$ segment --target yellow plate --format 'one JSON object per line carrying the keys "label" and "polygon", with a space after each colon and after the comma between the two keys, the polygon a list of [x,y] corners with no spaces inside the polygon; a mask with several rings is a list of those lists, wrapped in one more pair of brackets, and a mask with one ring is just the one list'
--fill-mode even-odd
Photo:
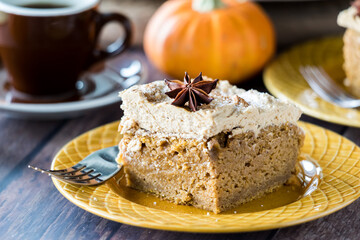
{"label": "yellow plate", "polygon": [[274,95],[280,98],[287,99],[299,106],[306,114],[323,120],[349,126],[360,127],[360,111],[355,109],[347,109],[339,107],[320,98],[312,90],[299,72],[299,67],[309,65],[322,66],[331,77],[341,85],[345,78],[345,74],[342,68],[343,62],[343,56],[342,52],[343,42],[341,37],[331,37],[305,43],[294,47],[281,55],[267,67],[264,73],[264,82],[268,90]]}
{"label": "yellow plate", "polygon": [[[210,214],[203,210],[199,210],[189,206],[179,206],[169,203],[161,206],[161,201],[154,197],[151,204],[145,202],[132,190],[134,194],[127,194],[113,190],[113,179],[105,184],[91,187],[72,185],[53,179],[56,188],[70,201],[76,205],[96,215],[115,221],[136,226],[166,230],[193,232],[212,232],[221,233],[263,230],[294,225],[316,219],[336,211],[348,205],[360,196],[360,149],[355,144],[333,132],[311,124],[300,122],[301,127],[306,131],[305,143],[301,151],[318,160],[323,170],[323,180],[319,188],[309,196],[281,207],[274,208],[261,211],[256,211],[221,214]],[[52,169],[60,169],[72,166],[94,151],[117,144],[120,138],[117,131],[118,121],[90,131],[73,140],[61,149],[52,162]]]}

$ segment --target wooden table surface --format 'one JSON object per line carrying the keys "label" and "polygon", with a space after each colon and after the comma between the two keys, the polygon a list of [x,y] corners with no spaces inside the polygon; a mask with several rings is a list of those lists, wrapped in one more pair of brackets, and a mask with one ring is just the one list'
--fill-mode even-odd
{"label": "wooden table surface", "polygon": [[[71,203],[60,194],[53,185],[49,177],[35,172],[27,168],[28,164],[45,167],[49,167],[53,156],[62,146],[75,137],[95,127],[120,119],[122,115],[118,104],[114,104],[91,114],[75,119],[70,119],[51,121],[34,121],[8,118],[10,117],[0,112],[0,239],[20,239],[24,240],[51,239],[186,239],[262,239],[266,240],[289,239],[360,239],[360,200],[356,201],[347,207],[328,216],[303,224],[291,227],[258,232],[233,234],[199,234],[183,233],[146,229],[113,222],[94,215],[83,210]],[[360,129],[333,124],[312,118],[304,115],[301,119],[332,130],[360,145]],[[247,89],[254,88],[259,90],[266,91],[260,75],[239,86]],[[149,65],[150,73],[149,81],[163,78],[165,76]],[[139,54],[143,54],[141,49],[131,49]]]}

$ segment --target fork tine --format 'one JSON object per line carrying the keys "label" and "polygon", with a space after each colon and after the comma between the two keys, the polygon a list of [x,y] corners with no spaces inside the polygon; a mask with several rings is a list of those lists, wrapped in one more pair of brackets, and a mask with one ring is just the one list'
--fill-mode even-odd
{"label": "fork tine", "polygon": [[320,84],[325,88],[330,91],[331,94],[335,96],[334,92],[336,92],[336,97],[337,95],[340,99],[340,95],[338,94],[344,94],[336,84],[329,76],[324,70],[323,68],[314,67],[310,67],[311,70],[314,75],[314,81],[318,82]]}
{"label": "fork tine", "polygon": [[353,96],[352,96],[342,88],[339,86],[337,86],[336,82],[332,79],[322,67],[318,68],[316,68],[317,72],[320,74],[320,78],[319,76],[320,80],[322,75],[327,81],[330,88],[331,87],[334,92],[341,95],[344,99],[345,100],[353,99]]}
{"label": "fork tine", "polygon": [[73,168],[70,168],[62,170],[48,170],[36,167],[29,165],[29,168],[31,168],[35,170],[43,173],[47,173],[51,176],[56,178],[60,180],[69,181],[70,181],[74,180],[79,182],[86,181],[87,181],[98,178],[102,174],[98,173],[98,174],[94,176],[90,176],[89,174],[95,171],[92,169],[86,172],[81,172],[81,170],[85,169],[85,165],[75,171],[65,172],[64,171]]}
{"label": "fork tine", "polygon": [[322,67],[310,66],[302,66],[298,68],[300,72],[313,90],[322,98],[327,101],[331,102],[341,107],[348,108],[354,108],[360,106],[360,99],[357,99],[335,83],[334,81],[327,73]]}
{"label": "fork tine", "polygon": [[74,166],[66,169],[58,170],[50,170],[34,167],[30,165],[28,167],[40,172],[45,173],[56,179],[66,182],[74,184],[85,185],[96,185],[102,183],[112,177],[122,169],[122,164],[116,163],[116,158],[119,152],[117,145],[111,147],[102,149],[95,152],[91,154],[86,157],[81,161]]}
{"label": "fork tine", "polygon": [[[65,174],[57,175],[57,174],[55,175],[61,178],[74,178],[72,179],[80,178],[84,176],[86,176],[95,171],[96,170],[90,169],[92,170],[84,171],[87,169],[85,168],[84,170],[77,172],[74,174]],[[54,175],[50,173],[49,175]]]}
{"label": "fork tine", "polygon": [[349,102],[357,101],[354,97],[349,94],[343,89],[334,82],[334,81],[326,72],[322,67],[312,67],[312,70],[314,74],[314,79],[312,79],[318,83],[319,83],[320,87],[324,88],[329,96],[335,99],[334,103],[339,105],[342,106],[348,107],[353,104]]}
{"label": "fork tine", "polygon": [[319,95],[323,98],[327,100],[332,102],[337,100],[338,99],[333,99],[329,93],[328,92],[327,88],[322,87],[318,82],[314,80],[315,78],[313,75],[312,71],[310,70],[308,66],[304,67],[300,67],[300,69],[299,69],[304,78],[308,83],[313,90]]}
{"label": "fork tine", "polygon": [[47,173],[53,175],[59,175],[70,174],[74,174],[84,169],[86,166],[78,164],[74,166],[66,169],[56,170],[49,170],[28,165],[28,168],[30,168],[36,171],[38,171],[42,173]]}
{"label": "fork tine", "polygon": [[99,180],[98,177],[102,174],[98,174],[98,175],[92,177],[79,179],[66,179],[57,175],[53,175],[51,176],[59,180],[69,183],[73,184],[90,185],[94,185],[99,184],[103,182],[100,178]]}
{"label": "fork tine", "polygon": [[95,179],[101,176],[100,172],[99,174],[97,174],[93,176],[89,175],[83,176],[79,178],[71,178],[71,177],[69,178],[67,177],[64,179],[69,180],[84,181],[88,181],[94,179]]}
{"label": "fork tine", "polygon": [[[340,94],[340,92],[338,89],[339,87],[333,83],[333,80],[330,82],[326,80],[320,71],[317,67],[308,67],[308,71],[309,71],[311,75],[310,80],[313,84],[317,85],[317,88],[313,88],[313,86],[312,85],[313,90],[318,92],[321,91],[325,93],[322,95],[319,94],[322,98],[333,103],[338,104],[345,100],[348,100],[344,94]],[[307,79],[309,84],[310,84],[309,79]],[[330,78],[328,75],[326,76]]]}
{"label": "fork tine", "polygon": [[[86,179],[88,177],[93,177],[91,173],[95,172],[93,171],[95,170],[90,170],[88,171],[78,175],[55,175],[59,178],[65,179],[76,180]],[[97,177],[101,176],[101,174],[97,173],[96,176]],[[54,175],[49,174],[52,176]]]}
{"label": "fork tine", "polygon": [[321,79],[323,79],[321,73],[320,73],[318,68],[312,67],[307,67],[308,71],[311,72],[312,76],[312,81],[318,84],[320,88],[325,90],[327,94],[336,99],[340,99],[338,95],[334,95],[333,92],[336,89],[334,89],[332,84],[329,83],[331,82],[325,82]]}
{"label": "fork tine", "polygon": [[310,71],[312,72],[314,76],[313,81],[319,83],[320,87],[326,90],[327,94],[334,98],[334,99],[338,99],[340,101],[346,101],[353,100],[353,97],[336,84],[334,81],[326,72],[322,67],[309,67]]}

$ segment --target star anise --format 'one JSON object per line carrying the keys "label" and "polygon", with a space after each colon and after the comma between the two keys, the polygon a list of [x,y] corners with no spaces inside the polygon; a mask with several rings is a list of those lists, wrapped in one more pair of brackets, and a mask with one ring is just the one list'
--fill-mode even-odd
{"label": "star anise", "polygon": [[218,79],[211,81],[203,80],[201,72],[195,79],[191,80],[191,78],[186,71],[183,83],[179,80],[169,80],[165,79],[166,84],[167,84],[171,91],[164,93],[171,98],[175,98],[171,105],[184,106],[189,101],[189,106],[192,111],[198,111],[198,106],[204,103],[209,104],[213,99],[208,94],[217,86]]}
{"label": "star anise", "polygon": [[357,12],[356,16],[360,16],[360,0],[356,0],[352,2],[351,5],[356,8]]}

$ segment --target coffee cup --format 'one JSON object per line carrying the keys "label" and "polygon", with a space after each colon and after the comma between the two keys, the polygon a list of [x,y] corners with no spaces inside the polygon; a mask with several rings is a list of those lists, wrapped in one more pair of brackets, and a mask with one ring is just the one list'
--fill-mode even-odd
{"label": "coffee cup", "polygon": [[[8,74],[8,81],[15,90],[25,94],[37,96],[52,96],[67,93],[76,92],[76,83],[81,75],[91,64],[119,54],[129,47],[131,39],[131,23],[124,15],[117,13],[99,13],[97,10],[100,0],[0,0],[0,54],[2,62]],[[105,49],[100,49],[98,41],[101,30],[108,22],[117,22],[123,27],[124,31],[123,37],[119,38]]]}

